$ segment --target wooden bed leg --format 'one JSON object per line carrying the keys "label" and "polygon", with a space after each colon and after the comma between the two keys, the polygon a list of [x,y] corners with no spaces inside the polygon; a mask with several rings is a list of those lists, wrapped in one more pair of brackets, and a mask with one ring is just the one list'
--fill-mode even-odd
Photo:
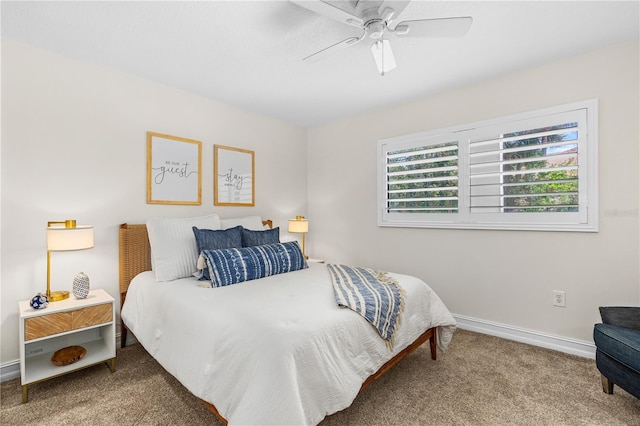
{"label": "wooden bed leg", "polygon": [[[121,318],[121,324],[120,349],[125,348],[126,344],[126,340],[128,332],[128,329],[125,324]],[[124,303],[126,296],[126,292],[122,292],[120,296],[120,304],[121,310]]]}
{"label": "wooden bed leg", "polygon": [[429,340],[430,341],[430,345],[431,355],[432,360],[436,360],[437,356],[437,328],[433,327],[433,333]]}
{"label": "wooden bed leg", "polygon": [[124,348],[125,348],[127,335],[128,330],[124,324],[125,323],[121,323],[121,346],[120,344],[121,349]]}

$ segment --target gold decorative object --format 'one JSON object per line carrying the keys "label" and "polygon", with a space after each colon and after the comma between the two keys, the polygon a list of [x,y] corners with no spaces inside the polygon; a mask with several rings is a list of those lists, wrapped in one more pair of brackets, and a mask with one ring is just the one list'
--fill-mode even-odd
{"label": "gold decorative object", "polygon": [[85,356],[87,352],[85,348],[81,346],[76,345],[63,348],[59,350],[54,353],[51,359],[52,363],[57,366],[64,366],[72,364],[78,361]]}

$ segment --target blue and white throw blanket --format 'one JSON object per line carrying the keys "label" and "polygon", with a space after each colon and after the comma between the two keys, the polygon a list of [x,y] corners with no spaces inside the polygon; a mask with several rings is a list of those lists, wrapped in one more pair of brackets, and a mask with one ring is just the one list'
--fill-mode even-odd
{"label": "blue and white throw blanket", "polygon": [[404,309],[404,289],[384,271],[376,271],[370,268],[352,267],[343,265],[327,264],[328,269],[331,276],[337,305],[349,308],[362,316],[374,326],[389,348],[393,349],[395,328],[399,325],[401,315]]}

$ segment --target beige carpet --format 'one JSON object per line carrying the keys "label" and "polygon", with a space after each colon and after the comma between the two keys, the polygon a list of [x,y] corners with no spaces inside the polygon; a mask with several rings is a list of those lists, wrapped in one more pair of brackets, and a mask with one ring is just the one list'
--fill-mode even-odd
{"label": "beige carpet", "polygon": [[[448,351],[436,361],[430,360],[428,347],[424,345],[359,395],[350,407],[325,419],[321,426],[338,425],[640,425],[640,401],[616,387],[612,396],[602,393],[599,374],[594,361],[484,335],[458,330]],[[19,379],[1,384],[0,425],[219,425],[218,420],[180,384],[163,370],[138,344],[117,352],[116,373],[111,374],[104,364],[31,386],[29,403],[22,405]]]}

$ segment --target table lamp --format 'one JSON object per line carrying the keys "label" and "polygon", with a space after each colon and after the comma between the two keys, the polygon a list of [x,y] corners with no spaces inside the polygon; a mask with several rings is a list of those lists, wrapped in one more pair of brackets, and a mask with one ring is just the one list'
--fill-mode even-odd
{"label": "table lamp", "polygon": [[305,252],[305,235],[308,231],[308,220],[303,216],[296,216],[296,219],[290,219],[288,225],[288,232],[293,233],[302,233],[302,252],[305,259],[309,259]]}
{"label": "table lamp", "polygon": [[47,225],[47,296],[50,302],[63,300],[69,297],[69,291],[51,291],[50,278],[51,252],[56,251],[72,251],[93,248],[94,245],[93,226],[76,226],[76,220],[66,220],[62,222],[49,221]]}

